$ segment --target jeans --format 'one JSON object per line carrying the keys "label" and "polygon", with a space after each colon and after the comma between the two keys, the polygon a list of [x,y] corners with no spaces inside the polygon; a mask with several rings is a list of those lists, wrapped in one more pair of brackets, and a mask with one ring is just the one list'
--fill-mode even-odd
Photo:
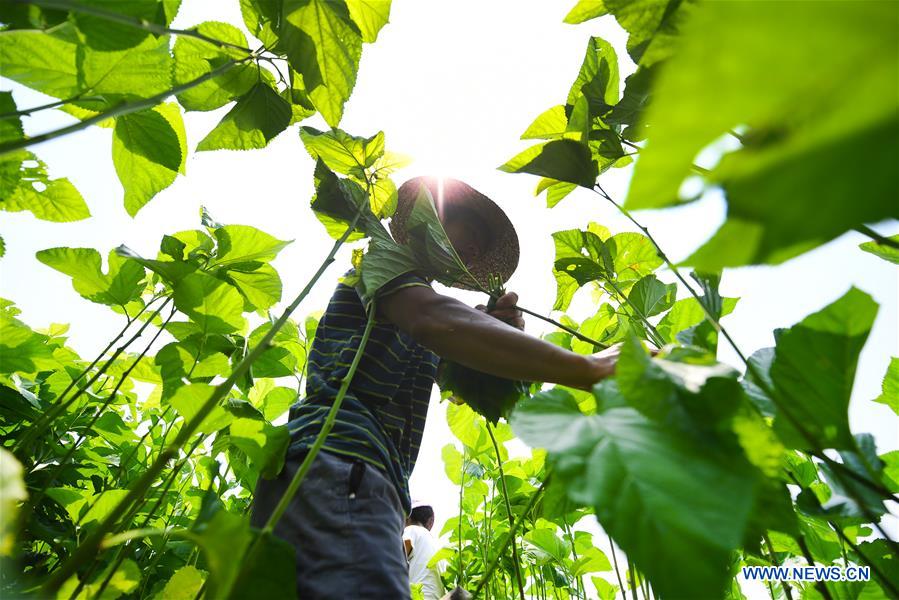
{"label": "jeans", "polygon": [[[318,454],[297,493],[274,530],[275,534],[295,547],[297,594],[298,600],[341,599],[410,599],[410,588],[402,535],[405,518],[395,487],[380,470],[361,461],[322,451]],[[281,473],[275,480],[259,480],[251,516],[252,526],[262,527],[291,481],[304,457],[289,457]]]}

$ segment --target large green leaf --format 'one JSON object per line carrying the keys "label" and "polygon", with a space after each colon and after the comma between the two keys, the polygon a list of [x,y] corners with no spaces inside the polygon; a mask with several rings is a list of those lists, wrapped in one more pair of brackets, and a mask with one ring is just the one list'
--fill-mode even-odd
{"label": "large green leaf", "polygon": [[[682,48],[663,68],[647,120],[652,123],[652,136],[638,162],[627,202],[630,208],[664,207],[677,203],[677,193],[698,152],[734,127],[747,127],[743,148],[725,156],[709,177],[724,186],[728,200],[728,219],[718,233],[687,262],[706,268],[765,262],[778,263],[827,241],[857,225],[899,215],[899,209],[891,192],[899,183],[895,162],[899,149],[899,113],[895,99],[895,74],[899,69],[899,29],[890,3],[789,3],[774,13],[758,3],[714,2],[697,7],[684,30]],[[816,59],[829,52],[831,39],[840,39],[840,50],[828,62]],[[784,40],[782,45],[769,45],[770,38]],[[871,99],[861,107],[856,100],[861,96]],[[758,93],[761,80],[766,92]]]}
{"label": "large green leaf", "polygon": [[[257,68],[249,63],[243,63],[232,67],[224,73],[178,94],[178,101],[187,110],[206,111],[216,109],[245,94],[258,80]],[[173,50],[175,62],[174,73],[174,81],[176,85],[184,84],[202,76],[230,60],[239,60],[246,57],[246,53],[230,48],[222,48],[195,38],[181,36],[176,39]],[[209,20],[194,27],[197,32],[209,37],[240,46],[246,46],[247,42],[242,32],[230,24]]]}
{"label": "large green leaf", "polygon": [[211,598],[224,600],[229,597],[240,569],[236,568],[235,557],[243,557],[252,540],[248,516],[233,514],[221,509],[208,522],[204,522],[195,529],[193,538],[203,551],[210,573],[207,582],[206,594]]}
{"label": "large green leaf", "polygon": [[0,62],[3,66],[3,77],[10,79],[41,92],[61,99],[71,97],[83,89],[79,77],[79,70],[76,64],[76,44],[39,31],[26,30],[0,31]]}
{"label": "large green leaf", "polygon": [[164,587],[161,594],[162,597],[171,600],[194,600],[203,587],[206,579],[206,572],[197,569],[191,565],[187,565],[175,571]]}
{"label": "large green leaf", "polygon": [[[90,47],[97,50],[123,50],[139,44],[151,35],[147,30],[128,24],[115,22],[109,18],[80,11],[72,10],[71,17],[85,43]],[[170,1],[150,0],[79,0],[79,4],[161,26],[169,25],[177,12],[181,0]]]}
{"label": "large green leaf", "polygon": [[543,112],[532,122],[521,136],[521,139],[557,139],[563,137],[568,131],[568,119],[566,114],[564,105],[557,105]]}
{"label": "large green leaf", "polygon": [[[7,200],[0,202],[0,208],[10,212],[29,211],[38,219],[55,222],[66,222],[77,221],[90,217],[90,212],[81,194],[67,178],[49,180],[46,176],[43,163],[38,162],[38,167],[25,167],[21,183]],[[31,159],[26,158],[24,165],[34,159],[33,155],[27,154]]]}
{"label": "large green leaf", "polygon": [[280,43],[286,53],[292,68],[303,76],[305,87],[313,104],[330,126],[337,127],[342,117],[345,103],[352,93],[361,55],[362,37],[350,20],[350,15],[344,3],[325,0],[285,0],[280,35]]}
{"label": "large green leaf", "polygon": [[197,151],[226,149],[245,150],[263,148],[275,137],[289,126],[291,111],[289,103],[280,96],[266,83],[258,81],[236,104],[219,123],[198,145]]}
{"label": "large green leaf", "polygon": [[244,306],[243,298],[236,288],[223,281],[203,272],[192,272],[179,280],[174,286],[174,300],[176,307],[198,325],[204,333],[230,333],[242,331],[246,326],[246,322],[242,314]]}
{"label": "large green leaf", "polygon": [[228,281],[241,293],[252,308],[258,311],[264,311],[270,308],[280,301],[282,293],[282,282],[278,272],[270,265],[265,264],[251,271],[231,270],[220,276]]}
{"label": "large green leaf", "polygon": [[34,373],[44,369],[58,368],[58,362],[53,356],[53,347],[48,344],[48,336],[36,332],[14,317],[19,311],[3,300],[0,304],[0,373]]}
{"label": "large green leaf", "polygon": [[551,141],[531,147],[517,155],[498,168],[502,171],[512,173],[528,173],[576,184],[588,188],[592,188],[598,174],[597,166],[592,160],[590,152],[587,146],[573,140],[562,139]]}
{"label": "large green leaf", "polygon": [[123,51],[107,52],[80,48],[78,52],[77,66],[82,89],[91,96],[102,96],[108,105],[116,104],[122,101],[153,96],[164,92],[172,88],[173,61],[169,49],[169,39],[165,36],[158,39],[151,36],[134,47]]}
{"label": "large green leaf", "polygon": [[594,506],[601,526],[647,576],[659,594],[668,597],[719,597],[729,579],[728,570],[732,552],[740,546],[749,521],[757,478],[748,462],[734,450],[707,440],[703,443],[677,433],[670,425],[649,420],[631,408],[612,408],[599,415],[583,416],[571,400],[557,399],[555,411],[547,405],[543,396],[521,402],[511,418],[514,431],[529,445],[550,448],[550,455],[557,464],[555,476],[568,482],[568,495],[575,501]]}
{"label": "large green leaf", "polygon": [[618,102],[619,90],[618,59],[613,47],[607,41],[597,37],[591,37],[588,43],[586,54],[578,75],[568,94],[567,105],[575,106],[580,96],[586,98],[589,109],[589,114],[593,116],[600,116],[606,113],[612,106]]}
{"label": "large green leaf", "polygon": [[[613,14],[618,22],[628,33],[627,50],[634,62],[646,67],[671,55],[678,31],[691,0],[602,0],[603,10],[600,14],[595,7],[587,13],[593,16],[609,13]],[[586,8],[590,8],[588,0]]]}
{"label": "large green leaf", "polygon": [[186,165],[186,141],[183,123],[180,112],[174,104],[164,104],[151,109],[116,118],[112,147],[113,164],[125,191],[124,204],[129,215],[133,216],[159,192],[169,186]]}
{"label": "large green leaf", "polygon": [[[201,408],[211,396],[215,388],[210,385],[202,383],[195,383],[179,387],[169,402],[186,421],[193,419],[199,412]],[[233,423],[234,417],[220,406],[215,406],[204,418],[199,426],[198,431],[205,434],[212,434]]]}
{"label": "large green leaf", "polygon": [[253,35],[265,44],[269,48],[273,48],[277,45],[278,39],[276,29],[281,18],[282,0],[239,0],[242,17],[247,29]]}
{"label": "large green leaf", "polygon": [[236,418],[229,427],[229,439],[231,443],[247,454],[254,467],[262,477],[270,479],[276,477],[283,467],[285,455],[290,439],[286,426],[274,426],[260,419]]}
{"label": "large green leaf", "polygon": [[868,294],[852,288],[842,297],[820,311],[808,316],[796,325],[782,332],[777,339],[775,358],[770,371],[771,377],[782,404],[778,405],[774,428],[787,447],[809,449],[840,448],[853,449],[855,444],[850,432],[848,420],[848,407],[859,355],[873,324],[878,307]]}
{"label": "large green leaf", "polygon": [[628,306],[644,317],[657,315],[671,308],[674,303],[676,295],[676,284],[665,284],[658,280],[655,276],[650,274],[642,278],[635,283],[628,295]]}
{"label": "large green leaf", "polygon": [[358,179],[364,178],[364,170],[374,165],[375,161],[384,154],[384,133],[380,132],[368,138],[352,136],[339,129],[323,132],[311,127],[300,127],[300,136],[307,150],[313,159],[321,160],[332,170],[338,173],[352,176]]}
{"label": "large green leaf", "polygon": [[83,297],[94,302],[110,305],[118,305],[122,306],[139,297],[143,289],[144,269],[140,264],[122,257],[113,250],[108,256],[108,266],[106,274],[102,269],[102,257],[97,250],[90,248],[77,248],[59,247],[38,251],[35,256],[43,263],[71,277],[74,289]]}
{"label": "large green leaf", "polygon": [[216,266],[240,269],[241,264],[254,262],[267,263],[274,259],[280,251],[292,242],[279,240],[255,227],[243,225],[225,225],[214,229],[214,235],[218,243],[216,255],[211,264]]}

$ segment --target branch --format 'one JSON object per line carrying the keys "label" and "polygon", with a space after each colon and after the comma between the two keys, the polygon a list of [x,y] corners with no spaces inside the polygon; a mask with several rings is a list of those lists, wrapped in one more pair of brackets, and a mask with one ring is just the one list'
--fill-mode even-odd
{"label": "branch", "polygon": [[[488,420],[484,421],[496,455],[504,501],[511,529],[515,524],[508,492],[505,480],[505,476],[498,444],[493,432],[493,428]],[[516,544],[513,537],[511,541],[514,567],[521,600],[525,600],[524,588],[520,570],[520,561]]]}
{"label": "branch", "polygon": [[160,103],[170,96],[178,94],[222,74],[234,66],[256,58],[254,53],[242,59],[233,59],[223,64],[217,68],[195,79],[148,98],[128,103],[123,103],[107,111],[93,116],[74,124],[26,139],[16,140],[0,146],[0,156],[16,150],[48,141],[86,128],[92,125],[111,118],[128,114],[152,107]]}
{"label": "branch", "polygon": [[77,3],[55,0],[13,0],[17,3],[34,5],[54,9],[76,12],[127,25],[158,35],[175,35],[194,38],[209,43],[218,47],[234,49],[249,54],[254,53],[251,49],[235,44],[207,36],[194,30],[175,29],[160,25],[147,20],[133,17]]}
{"label": "branch", "polygon": [[102,100],[102,98],[93,96],[82,97],[82,92],[69,98],[56,101],[30,108],[0,114],[0,120],[24,116],[29,116],[33,113],[54,108],[80,100]]}
{"label": "branch", "polygon": [[853,228],[853,230],[869,237],[878,244],[887,246],[895,249],[899,249],[899,241],[894,240],[884,236],[872,229],[864,225],[860,225],[860,226]]}

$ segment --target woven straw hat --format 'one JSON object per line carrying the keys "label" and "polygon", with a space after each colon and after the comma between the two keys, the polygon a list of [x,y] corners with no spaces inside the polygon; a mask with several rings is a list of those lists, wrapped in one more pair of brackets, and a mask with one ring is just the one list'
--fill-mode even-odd
{"label": "woven straw hat", "polygon": [[[439,215],[442,219],[447,207],[452,206],[466,208],[478,216],[487,227],[489,234],[487,246],[477,260],[467,266],[472,275],[486,288],[489,274],[497,275],[504,284],[516,270],[519,259],[519,241],[513,225],[501,208],[489,198],[465,183],[456,179],[442,178],[442,194],[440,194],[438,177],[416,177],[405,182],[399,187],[397,208],[390,222],[390,230],[397,243],[405,244],[407,240],[407,221],[422,185],[427,186],[435,203]],[[453,286],[463,289],[475,289],[459,282]]]}

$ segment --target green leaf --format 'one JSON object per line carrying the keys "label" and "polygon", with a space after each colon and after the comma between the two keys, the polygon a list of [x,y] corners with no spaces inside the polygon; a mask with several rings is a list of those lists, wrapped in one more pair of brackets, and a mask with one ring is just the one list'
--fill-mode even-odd
{"label": "green leaf", "polygon": [[451,394],[457,401],[463,401],[474,410],[496,425],[500,417],[505,418],[517,401],[527,393],[529,387],[526,383],[498,377],[449,361],[442,361],[438,378],[438,384],[442,392]]}
{"label": "green leaf", "polygon": [[215,229],[214,234],[218,244],[216,255],[211,264],[220,267],[238,268],[241,263],[258,262],[267,263],[274,259],[281,250],[293,241],[282,241],[252,226],[240,225],[225,225]]}
{"label": "green leaf", "polygon": [[[56,599],[71,598],[75,600],[113,600],[122,595],[130,594],[137,589],[142,579],[142,572],[136,563],[130,559],[124,559],[121,563],[115,562],[101,572],[91,583],[85,585],[79,594],[72,596],[78,585],[78,581],[76,575],[65,582],[57,594]],[[115,567],[115,571],[110,577],[110,570]],[[105,588],[100,594],[101,586]],[[108,578],[108,582],[104,585]]]}
{"label": "green leaf", "polygon": [[[671,308],[662,318],[656,328],[659,333],[666,342],[677,343],[677,334],[686,331],[690,328],[702,323],[705,318],[705,312],[699,302],[693,296],[676,301]],[[734,298],[722,298],[721,317],[731,313],[735,307],[738,299]]]}
{"label": "green leaf", "polygon": [[645,317],[657,315],[671,308],[674,303],[676,295],[676,284],[664,284],[653,275],[647,275],[635,283],[628,295],[629,305],[640,314]]}
{"label": "green leaf", "polygon": [[12,557],[15,546],[15,541],[18,531],[18,516],[20,504],[27,500],[28,496],[23,477],[23,468],[14,455],[5,449],[0,448],[0,557]]}
{"label": "green leaf", "polygon": [[498,168],[499,170],[510,173],[528,173],[576,184],[583,187],[592,188],[595,183],[598,172],[596,164],[592,161],[589,149],[584,145],[572,140],[561,139],[547,142],[532,147],[520,153]]}
{"label": "green leaf", "polygon": [[[211,396],[215,388],[205,383],[194,383],[189,385],[185,385],[177,389],[169,402],[186,421],[193,419],[198,413],[200,409]],[[234,420],[233,416],[221,407],[217,405],[204,417],[197,431],[209,435],[215,433],[231,424]]]}
{"label": "green leaf", "polygon": [[113,164],[125,191],[124,203],[127,211],[132,217],[159,192],[169,186],[186,165],[186,153],[182,151],[182,143],[185,139],[184,125],[180,113],[174,105],[163,105],[150,109],[116,118],[112,147]]}
{"label": "green leaf", "polygon": [[194,600],[202,588],[206,580],[206,572],[197,569],[190,565],[177,569],[163,588],[160,598],[164,598],[168,600]]}
{"label": "green leaf", "polygon": [[384,153],[384,133],[380,132],[368,138],[356,137],[338,129],[323,132],[311,127],[300,127],[300,136],[307,150],[313,159],[322,161],[333,171],[364,180],[365,175],[364,170],[372,166]]}
{"label": "green leaf", "polygon": [[143,290],[144,268],[137,263],[119,256],[114,250],[108,254],[108,268],[105,274],[102,269],[102,258],[97,250],[90,248],[78,248],[58,247],[39,251],[35,254],[39,261],[71,277],[73,288],[83,297],[91,301],[103,304],[124,306],[129,302],[138,298]]}
{"label": "green leaf", "polygon": [[573,7],[565,17],[564,22],[570,24],[578,24],[594,18],[602,16],[608,13],[603,0],[579,0],[577,4]]}
{"label": "green leaf", "polygon": [[282,293],[282,284],[279,274],[271,265],[263,264],[262,266],[250,271],[231,270],[220,276],[236,288],[244,297],[251,308],[260,311],[264,311],[270,308],[280,301]]}
{"label": "green leaf", "polygon": [[[90,47],[97,50],[120,50],[130,48],[141,43],[151,34],[147,31],[129,24],[119,23],[100,16],[95,16],[82,11],[72,10],[71,17],[77,28],[81,38]],[[165,5],[157,0],[131,0],[127,2],[104,0],[80,0],[80,4],[162,26],[168,26],[177,11],[178,5],[176,3],[173,10],[167,11]]]}
{"label": "green leaf", "polygon": [[243,298],[236,288],[221,280],[202,272],[191,272],[174,284],[174,301],[177,308],[188,316],[206,333],[232,333],[242,331],[246,326],[246,322],[242,315],[244,305]]}
{"label": "green leaf", "polygon": [[48,336],[37,333],[13,316],[19,311],[7,304],[0,304],[0,373],[34,373],[41,370],[58,368],[58,362],[53,356],[53,348],[48,343]]}
{"label": "green leaf", "polygon": [[882,383],[882,392],[874,401],[888,406],[899,416],[899,358],[892,357]]}
{"label": "green leaf", "polygon": [[[873,254],[887,261],[895,264],[899,264],[899,249],[876,241],[870,241],[859,244],[859,248],[866,252]],[[895,235],[888,238],[894,242],[899,244],[899,235]]]}
{"label": "green leaf", "polygon": [[642,234],[630,232],[623,232],[613,236],[605,241],[613,260],[614,268],[619,284],[637,280],[655,271],[663,262],[651,241]]}
{"label": "green leaf", "polygon": [[[24,151],[17,151],[0,156],[0,197],[8,198],[19,184],[22,176],[21,166],[27,155]],[[0,145],[24,139],[24,132],[20,116],[5,118],[0,120]],[[17,108],[11,92],[0,92],[0,114],[17,113]]]}
{"label": "green leaf", "polygon": [[[805,449],[843,448],[852,449],[855,443],[850,432],[848,420],[848,407],[859,354],[868,336],[878,308],[877,304],[865,293],[853,288],[842,297],[820,311],[808,316],[799,323],[781,333],[777,340],[775,357],[770,374],[781,401],[774,423],[775,430],[787,447]],[[810,439],[796,428],[797,421]]]}
{"label": "green leaf", "polygon": [[557,139],[563,137],[568,130],[568,118],[566,114],[564,105],[559,105],[551,108],[540,114],[528,127],[525,132],[521,135],[521,139]]}
{"label": "green leaf", "polygon": [[444,464],[445,473],[450,482],[456,485],[461,485],[462,481],[461,475],[463,464],[463,456],[452,443],[444,445],[441,454]]}
{"label": "green leaf", "polygon": [[267,84],[262,81],[254,85],[247,94],[240,98],[236,104],[219,123],[197,146],[198,151],[225,149],[244,150],[263,148],[275,137],[289,126],[291,115],[290,105]]}
{"label": "green leaf", "polygon": [[305,87],[314,106],[331,127],[337,127],[343,115],[344,104],[349,98],[354,87],[361,54],[362,38],[350,20],[350,16],[343,2],[332,2],[328,0],[285,0],[283,20],[281,24],[280,41],[292,68],[303,76]]}
{"label": "green leaf", "polygon": [[731,450],[707,441],[703,444],[675,433],[667,424],[650,421],[631,408],[612,408],[599,415],[583,416],[568,402],[554,415],[540,397],[523,401],[513,414],[513,429],[528,445],[555,445],[556,475],[568,482],[568,494],[573,500],[594,506],[601,526],[647,576],[660,596],[719,597],[730,578],[728,572],[732,552],[741,546],[752,508],[756,478],[747,462]]}
{"label": "green leaf", "polygon": [[627,50],[633,61],[641,66],[648,66],[669,57],[673,52],[673,46],[688,7],[692,4],[692,0],[644,0],[637,2],[626,0],[603,0],[605,12],[613,14],[618,22],[628,33]]}
{"label": "green leaf", "polygon": [[[306,349],[301,339],[296,323],[289,321],[275,334],[269,346],[253,364],[252,368],[254,377],[277,377],[292,376],[295,372],[303,370],[306,359]],[[265,323],[253,330],[249,337],[249,346],[254,348],[271,328],[271,323]]]}
{"label": "green leaf", "polygon": [[[781,262],[826,242],[857,225],[899,215],[894,196],[887,191],[899,186],[899,174],[892,159],[899,151],[899,116],[892,94],[899,63],[899,53],[882,51],[895,46],[897,34],[891,6],[875,3],[793,4],[776,15],[753,3],[714,2],[698,6],[684,29],[682,47],[661,72],[647,120],[652,124],[652,137],[637,164],[627,202],[628,208],[657,208],[676,204],[678,190],[700,151],[734,127],[745,126],[744,147],[725,156],[708,177],[725,188],[729,217],[718,233],[686,262],[704,268]],[[841,39],[840,50],[825,66],[814,58],[828,52],[828,39]],[[856,101],[860,93],[874,100],[860,107]],[[773,48],[768,39],[785,39],[784,44]],[[758,94],[759,80],[770,93]]]}
{"label": "green leaf", "polygon": [[136,46],[123,51],[107,52],[87,49],[83,47],[79,49],[77,62],[80,80],[85,91],[93,96],[102,96],[106,104],[111,106],[123,101],[154,96],[172,88],[173,61],[169,49],[169,37],[163,36],[158,39],[151,36]]}
{"label": "green leaf", "polygon": [[283,2],[279,0],[240,0],[240,6],[242,17],[247,29],[268,48],[273,48],[277,45],[278,37],[275,30],[281,19],[281,11]]}
{"label": "green leaf", "polygon": [[566,105],[575,106],[580,96],[586,98],[591,116],[602,116],[614,105],[619,101],[619,86],[618,59],[613,47],[607,41],[597,37],[591,37],[588,43],[586,54],[578,75],[568,94]]}
{"label": "green leaf", "polygon": [[229,598],[239,572],[235,567],[235,556],[243,557],[252,540],[248,516],[232,514],[224,510],[219,510],[212,518],[195,529],[195,541],[203,551],[210,571],[206,592],[210,598],[221,599]]}
{"label": "green leaf", "polygon": [[[187,110],[196,111],[206,111],[216,109],[246,94],[258,80],[257,68],[251,63],[243,63],[232,67],[224,73],[182,92],[177,95],[178,102]],[[246,53],[230,48],[222,48],[198,39],[179,35],[176,39],[173,50],[175,62],[174,73],[174,83],[181,86],[210,72],[230,60],[239,60],[246,57]],[[216,21],[209,21],[197,25],[194,29],[199,33],[209,37],[240,46],[247,46],[246,38],[240,30],[230,24]],[[241,2],[242,10],[247,2]]]}
{"label": "green leaf", "polygon": [[392,0],[345,0],[350,16],[361,32],[363,42],[370,43],[376,42],[378,34],[381,28],[388,23]]}
{"label": "green leaf", "polygon": [[67,178],[47,180],[42,162],[37,169],[25,168],[23,175],[23,180],[10,197],[0,204],[0,208],[9,212],[30,211],[38,219],[55,222],[69,222],[82,220],[91,216],[83,197]]}
{"label": "green leaf", "polygon": [[82,89],[79,79],[79,70],[76,64],[76,44],[40,31],[29,30],[0,31],[0,62],[3,66],[3,77],[15,81],[35,90],[60,99],[72,97]]}
{"label": "green leaf", "polygon": [[229,428],[229,438],[231,443],[247,454],[254,467],[263,478],[272,479],[279,474],[284,464],[285,455],[290,441],[290,437],[286,426],[273,426],[263,420],[244,418],[238,418],[233,421]]}

